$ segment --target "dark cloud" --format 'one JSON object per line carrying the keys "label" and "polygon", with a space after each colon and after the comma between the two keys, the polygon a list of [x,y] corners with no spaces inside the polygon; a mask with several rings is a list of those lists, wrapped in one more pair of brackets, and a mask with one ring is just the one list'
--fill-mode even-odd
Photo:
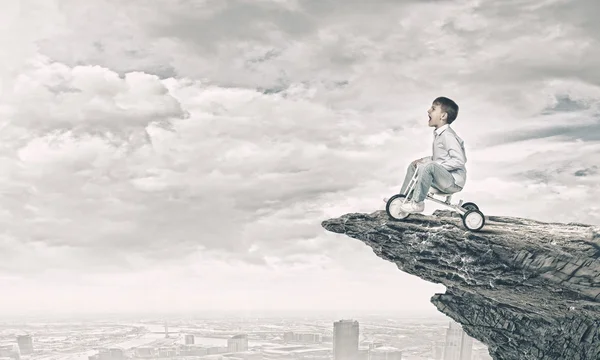
{"label": "dark cloud", "polygon": [[[540,113],[542,119],[546,118],[548,123],[538,129],[528,130],[507,128],[501,133],[495,133],[488,136],[488,145],[497,145],[507,143],[558,137],[567,140],[600,141],[600,111],[596,110],[599,101],[593,101],[578,99],[574,100],[568,95],[562,95],[558,94],[555,103],[543,109]],[[573,120],[585,120],[590,118],[598,120],[595,122],[577,123],[573,124]],[[576,117],[571,116],[575,113]]]}
{"label": "dark cloud", "polygon": [[542,111],[543,115],[552,114],[558,112],[568,112],[584,110],[590,109],[590,104],[586,104],[585,102],[577,100],[573,100],[569,95],[557,95],[556,98],[557,101],[555,105],[549,107]]}
{"label": "dark cloud", "polygon": [[[313,79],[315,71],[332,66],[346,68],[364,59],[360,51],[348,51],[346,44],[354,35],[373,37],[368,32],[391,33],[380,25],[389,21],[391,29],[400,30],[396,23],[406,5],[415,4],[419,1],[395,1],[381,0],[367,3],[359,1],[315,0],[285,3],[281,2],[229,0],[200,2],[188,1],[158,1],[146,6],[139,3],[124,4],[117,7],[112,0],[92,2],[84,8],[71,1],[61,3],[60,11],[68,30],[57,36],[37,42],[43,52],[52,58],[69,65],[82,64],[95,64],[108,67],[119,73],[135,70],[155,74],[161,77],[180,76],[210,79],[226,86],[248,86],[252,83],[265,87],[273,87],[276,83],[290,79],[302,81]],[[288,50],[310,44],[311,51],[300,58],[290,55],[285,59],[279,60]],[[332,44],[322,44],[321,33],[325,28],[340,36],[338,41],[328,40]],[[347,22],[356,23],[356,26],[347,26]]]}
{"label": "dark cloud", "polygon": [[579,170],[578,170],[573,174],[578,177],[583,177],[587,176],[594,175],[598,174],[598,166],[592,166],[592,167]]}
{"label": "dark cloud", "polygon": [[[600,189],[597,185],[597,177],[600,173],[594,157],[588,151],[582,151],[580,156],[565,156],[558,151],[545,149],[527,156],[523,162],[512,166],[508,177],[523,184],[529,184],[533,183],[544,186],[537,188],[548,194],[559,194],[565,196],[576,196],[584,198],[586,194],[594,194]],[[583,203],[580,206],[594,206]],[[594,217],[590,213],[588,217]],[[561,200],[554,198],[553,201]]]}
{"label": "dark cloud", "polygon": [[174,38],[196,48],[200,51],[213,51],[225,43],[234,43],[242,41],[268,41],[272,32],[279,31],[296,38],[317,30],[315,19],[308,14],[287,9],[275,3],[251,3],[244,1],[230,0],[220,3],[217,10],[207,15],[200,12],[195,12],[184,3],[165,8],[161,16],[145,23],[144,27],[149,35],[153,37],[161,37]]}
{"label": "dark cloud", "polygon": [[593,0],[579,0],[575,2],[565,1],[556,1],[540,9],[539,14],[540,17],[545,17],[550,20],[559,21],[575,27],[579,29],[587,36],[598,41],[600,38],[600,24],[597,20],[597,14],[600,14],[600,2]]}
{"label": "dark cloud", "polygon": [[597,70],[597,60],[600,56],[600,26],[595,18],[600,3],[589,0],[576,4],[564,1],[542,2],[533,0],[515,1],[488,1],[479,2],[471,8],[464,10],[464,14],[448,17],[441,28],[449,34],[456,35],[455,46],[456,56],[464,56],[478,62],[457,77],[472,84],[493,82],[496,87],[506,83],[519,82],[536,82],[552,78],[577,79],[586,83],[600,85],[600,74]]}
{"label": "dark cloud", "polygon": [[533,130],[507,129],[500,133],[495,133],[487,136],[487,145],[496,145],[515,142],[520,142],[530,140],[545,139],[543,138],[558,137],[567,140],[600,141],[600,123],[584,125],[569,125],[567,118],[563,124],[557,124],[553,127]]}

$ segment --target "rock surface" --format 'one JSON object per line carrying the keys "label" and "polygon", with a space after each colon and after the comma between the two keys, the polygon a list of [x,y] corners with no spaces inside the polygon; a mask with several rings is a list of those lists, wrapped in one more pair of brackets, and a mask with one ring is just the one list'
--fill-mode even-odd
{"label": "rock surface", "polygon": [[600,360],[600,227],[583,224],[548,223],[513,217],[487,216],[485,228],[476,233],[465,229],[458,214],[439,210],[432,215],[414,214],[402,221],[390,219],[384,210],[369,214],[354,213],[323,221],[322,225],[326,230],[360,240],[372,248],[376,255],[397,265],[400,270],[431,282],[445,285],[447,293],[434,295],[430,300],[440,311],[461,324],[468,335],[487,345],[491,356],[496,360],[584,360]]}

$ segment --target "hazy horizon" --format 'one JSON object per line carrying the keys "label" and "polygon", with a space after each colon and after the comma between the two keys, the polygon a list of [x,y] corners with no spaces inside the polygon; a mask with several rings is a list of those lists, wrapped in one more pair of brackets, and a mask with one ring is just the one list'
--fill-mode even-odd
{"label": "hazy horizon", "polygon": [[372,310],[346,310],[308,309],[306,310],[292,310],[276,311],[262,310],[240,311],[233,310],[211,311],[196,310],[173,312],[148,311],[132,312],[98,312],[78,313],[65,311],[61,313],[57,312],[22,313],[0,314],[3,318],[0,322],[13,321],[27,323],[31,321],[56,320],[78,319],[83,320],[98,320],[107,321],[113,318],[117,318],[121,320],[140,320],[145,319],[149,321],[196,319],[251,318],[321,318],[344,319],[358,319],[368,317],[379,317],[392,318],[397,320],[404,319],[425,319],[444,321],[454,321],[442,313],[425,311],[421,312],[407,311],[395,311],[379,312]]}
{"label": "hazy horizon", "polygon": [[[0,19],[0,41],[6,51],[0,62],[0,120],[0,204],[0,293],[0,313],[158,312],[167,310],[224,309],[239,311],[334,308],[438,314],[429,299],[446,288],[401,272],[395,264],[381,260],[362,242],[323,230],[320,221],[352,212],[371,212],[384,209],[383,198],[398,192],[409,161],[431,154],[432,129],[427,127],[427,110],[435,97],[448,96],[460,105],[459,117],[452,126],[466,144],[468,182],[458,198],[477,203],[486,215],[506,215],[547,221],[600,224],[600,209],[593,199],[600,197],[600,91],[597,1],[375,1],[367,3],[329,0],[192,1],[158,0],[147,6],[139,2],[28,0],[6,4]],[[427,202],[426,214],[440,207]]]}

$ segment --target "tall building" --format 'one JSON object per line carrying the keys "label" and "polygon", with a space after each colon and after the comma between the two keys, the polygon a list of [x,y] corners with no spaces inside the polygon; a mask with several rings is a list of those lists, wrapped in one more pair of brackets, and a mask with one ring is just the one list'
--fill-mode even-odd
{"label": "tall building", "polygon": [[472,360],[473,339],[467,335],[459,324],[454,322],[450,322],[449,327],[446,332],[446,337],[443,360]]}
{"label": "tall building", "polygon": [[185,345],[193,345],[195,341],[194,335],[188,334],[186,335],[185,336]]}
{"label": "tall building", "polygon": [[32,354],[33,352],[33,341],[31,335],[20,335],[18,336],[17,337],[17,341],[20,353],[23,355]]}
{"label": "tall building", "polygon": [[228,339],[227,346],[228,352],[240,352],[247,351],[248,349],[248,338],[246,334],[239,334],[241,335],[236,335]]}
{"label": "tall building", "polygon": [[359,333],[359,325],[358,321],[352,320],[341,320],[334,322],[333,337],[333,352],[334,360],[356,360],[358,357]]}

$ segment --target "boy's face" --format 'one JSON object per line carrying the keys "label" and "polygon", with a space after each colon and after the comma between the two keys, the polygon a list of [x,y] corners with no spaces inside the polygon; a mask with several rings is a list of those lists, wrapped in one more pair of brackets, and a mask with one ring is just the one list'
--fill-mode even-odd
{"label": "boy's face", "polygon": [[435,103],[434,102],[430,108],[429,107],[428,113],[429,119],[428,126],[438,128],[446,124],[447,113],[443,111],[441,105]]}

